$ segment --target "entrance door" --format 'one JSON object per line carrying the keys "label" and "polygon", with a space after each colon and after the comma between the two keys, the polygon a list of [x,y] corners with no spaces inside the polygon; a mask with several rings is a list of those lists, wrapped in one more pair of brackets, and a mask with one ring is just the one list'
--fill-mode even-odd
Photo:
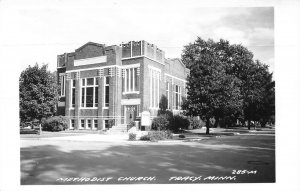
{"label": "entrance door", "polygon": [[129,123],[136,120],[137,112],[137,110],[135,105],[131,105],[129,106],[125,106],[125,112],[126,118],[124,119],[126,119],[125,123],[127,124],[131,124]]}

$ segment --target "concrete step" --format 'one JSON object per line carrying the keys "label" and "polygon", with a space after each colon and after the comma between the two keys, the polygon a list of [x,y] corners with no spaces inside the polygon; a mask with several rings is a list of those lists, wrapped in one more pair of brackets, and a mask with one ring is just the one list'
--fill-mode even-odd
{"label": "concrete step", "polygon": [[127,133],[127,125],[117,125],[119,126],[114,126],[107,131],[110,133]]}

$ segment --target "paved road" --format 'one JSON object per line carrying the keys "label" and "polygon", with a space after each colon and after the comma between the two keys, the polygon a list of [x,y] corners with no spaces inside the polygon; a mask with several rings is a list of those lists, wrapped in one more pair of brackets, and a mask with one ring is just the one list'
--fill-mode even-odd
{"label": "paved road", "polygon": [[[227,136],[207,139],[196,142],[153,143],[147,142],[133,142],[89,141],[38,139],[28,140],[21,140],[21,184],[110,184],[121,183],[125,184],[136,183],[213,183],[217,182],[228,183],[232,183],[241,182],[245,183],[258,182],[275,182],[275,138],[274,134],[257,134],[259,135],[247,134],[249,135]],[[239,170],[246,170],[239,174],[233,173]],[[82,178],[73,180],[69,178]]]}

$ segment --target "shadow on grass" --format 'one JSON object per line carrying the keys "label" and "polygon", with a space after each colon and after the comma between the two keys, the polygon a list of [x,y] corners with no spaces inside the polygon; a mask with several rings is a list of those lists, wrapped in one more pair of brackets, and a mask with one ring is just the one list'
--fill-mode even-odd
{"label": "shadow on grass", "polygon": [[[259,172],[255,175],[239,175],[235,182],[275,182],[275,161],[274,138],[267,141],[259,140],[253,143],[246,139],[238,142],[243,142],[243,146],[240,146],[235,142],[228,139],[211,139],[202,143],[184,144],[179,143],[166,145],[160,144],[145,144],[141,145],[135,144],[111,145],[107,147],[103,147],[102,143],[91,143],[91,148],[88,150],[80,149],[80,144],[86,144],[82,142],[72,142],[73,145],[71,150],[64,150],[62,146],[47,145],[27,147],[21,149],[21,184],[25,185],[30,184],[85,184],[86,182],[63,182],[55,181],[59,178],[76,177],[114,177],[110,182],[87,182],[97,184],[107,183],[109,184],[124,183],[128,184],[133,183],[185,183],[185,181],[181,182],[170,182],[169,178],[173,176],[231,176],[232,170],[256,170]],[[151,182],[117,182],[118,177],[142,177],[156,176],[156,180]],[[266,163],[253,162],[249,163],[249,161],[262,161]],[[193,183],[209,183],[199,181]],[[229,184],[233,181],[227,181]],[[226,183],[226,181],[218,181]]]}

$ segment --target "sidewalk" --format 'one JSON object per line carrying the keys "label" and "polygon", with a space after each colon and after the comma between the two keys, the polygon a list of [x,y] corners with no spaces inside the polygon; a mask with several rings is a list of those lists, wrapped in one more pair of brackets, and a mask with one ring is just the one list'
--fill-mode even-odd
{"label": "sidewalk", "polygon": [[98,142],[111,142],[111,141],[115,142],[119,142],[128,141],[128,134],[114,134],[116,135],[110,134],[84,134],[86,135],[74,136],[56,137],[41,138],[44,140],[50,140],[67,141],[82,141],[89,142],[87,141]]}

